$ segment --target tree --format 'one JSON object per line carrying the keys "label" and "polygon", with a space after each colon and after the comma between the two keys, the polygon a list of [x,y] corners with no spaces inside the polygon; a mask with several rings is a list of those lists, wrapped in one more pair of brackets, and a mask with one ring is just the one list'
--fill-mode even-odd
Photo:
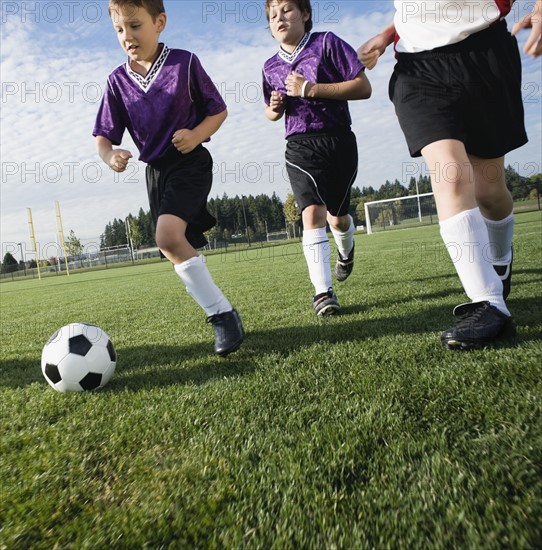
{"label": "tree", "polygon": [[376,193],[373,187],[369,186],[370,187],[363,187],[361,193],[363,198],[364,197],[367,201],[371,201],[374,200],[375,193]]}
{"label": "tree", "polygon": [[294,229],[294,238],[295,236],[295,225],[301,218],[299,214],[298,207],[295,201],[295,198],[293,194],[289,193],[284,204],[283,211],[288,226],[292,225]]}
{"label": "tree", "polygon": [[357,199],[362,197],[362,191],[357,186],[351,188],[351,200]]}
{"label": "tree", "polygon": [[527,184],[528,178],[519,175],[519,173],[509,164],[505,169],[505,176],[506,184],[508,188],[511,192],[514,200],[522,200],[527,198],[529,194],[530,188]]}
{"label": "tree", "polygon": [[399,197],[408,195],[408,189],[401,185],[397,179],[392,183],[388,181],[375,193],[375,200],[391,199]]}
{"label": "tree", "polygon": [[10,273],[18,270],[18,263],[11,253],[7,252],[4,257],[1,267],[0,272],[3,273]]}
{"label": "tree", "polygon": [[139,228],[140,234],[140,243],[142,247],[154,247],[155,245],[154,227],[150,210],[146,214],[142,207],[139,209],[137,220],[137,224]]}
{"label": "tree", "polygon": [[367,225],[366,224],[365,207],[365,202],[368,202],[363,200],[359,200],[356,206],[356,217],[359,224]]}
{"label": "tree", "polygon": [[141,232],[138,220],[129,214],[128,219],[129,228],[131,236],[131,243],[135,249],[138,249],[141,244]]}
{"label": "tree", "polygon": [[424,176],[420,175],[417,181],[414,177],[411,177],[409,184],[408,191],[408,195],[416,195],[417,191],[421,194],[433,192],[432,191],[430,178],[428,176]]}
{"label": "tree", "polygon": [[83,248],[80,240],[76,236],[73,230],[70,230],[67,241],[65,243],[68,256],[78,256],[81,252]]}

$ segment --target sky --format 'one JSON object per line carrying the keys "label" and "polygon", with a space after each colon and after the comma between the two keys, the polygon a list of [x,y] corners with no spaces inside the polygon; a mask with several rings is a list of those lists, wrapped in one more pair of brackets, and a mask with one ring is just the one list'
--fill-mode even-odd
{"label": "sky", "polygon": [[[1,259],[8,251],[18,259],[35,259],[28,214],[30,209],[40,259],[62,255],[58,246],[58,220],[54,201],[58,201],[65,238],[72,230],[85,246],[95,250],[107,223],[149,209],[146,192],[144,164],[134,159],[124,174],[114,174],[96,155],[92,130],[107,76],[113,69],[126,61],[108,16],[106,0],[69,0],[13,1],[1,0],[0,69],[1,84],[0,147],[0,227]],[[278,45],[269,33],[262,0],[220,1],[164,0],[169,21],[160,39],[170,47],[195,51],[228,105],[229,117],[208,146],[214,160],[214,182],[210,197],[277,193],[284,201],[290,189],[284,168],[284,122],[271,123],[264,117],[261,78],[262,64],[277,51]],[[359,171],[355,186],[376,188],[395,178],[407,187],[411,177],[425,174],[423,161],[411,159],[386,90],[395,59],[390,47],[374,69],[366,72],[374,90],[370,100],[349,103],[360,154]],[[313,0],[315,31],[333,31],[356,49],[392,21],[393,1],[357,0]],[[529,144],[507,155],[506,161],[525,177],[541,172],[541,61],[523,55],[523,93]],[[532,8],[533,2],[518,1],[508,19],[510,26]],[[131,150],[137,160],[137,151],[127,133],[121,146]],[[529,33],[525,31],[518,37],[521,48]]]}

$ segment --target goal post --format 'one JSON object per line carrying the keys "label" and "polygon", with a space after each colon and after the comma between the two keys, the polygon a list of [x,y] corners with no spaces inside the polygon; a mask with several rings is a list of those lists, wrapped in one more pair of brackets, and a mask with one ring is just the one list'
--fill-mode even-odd
{"label": "goal post", "polygon": [[433,193],[422,193],[424,194],[411,195],[389,199],[368,202],[364,204],[366,222],[367,234],[371,234],[378,231],[411,227],[427,224],[431,224],[438,219],[437,217],[436,206]]}

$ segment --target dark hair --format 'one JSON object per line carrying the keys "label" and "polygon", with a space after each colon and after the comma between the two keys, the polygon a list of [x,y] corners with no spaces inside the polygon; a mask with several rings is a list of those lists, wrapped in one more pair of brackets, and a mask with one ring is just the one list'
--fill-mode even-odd
{"label": "dark hair", "polygon": [[266,14],[268,22],[270,20],[269,13],[271,4],[276,3],[282,3],[286,1],[290,1],[294,3],[302,13],[308,13],[309,17],[305,24],[305,32],[310,32],[313,28],[311,0],[266,0],[265,7]]}
{"label": "dark hair", "polygon": [[152,17],[154,21],[161,13],[165,13],[165,10],[163,0],[109,0],[109,4],[108,8],[110,16],[111,12],[114,8],[122,8],[128,6],[132,6],[138,8],[144,8]]}

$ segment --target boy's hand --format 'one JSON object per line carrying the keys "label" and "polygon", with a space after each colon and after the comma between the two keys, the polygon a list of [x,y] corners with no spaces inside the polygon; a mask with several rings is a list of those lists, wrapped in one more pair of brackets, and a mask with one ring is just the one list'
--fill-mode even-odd
{"label": "boy's hand", "polygon": [[189,153],[195,149],[201,142],[196,132],[192,130],[186,129],[182,129],[175,132],[173,136],[172,142],[176,149],[182,153],[185,154]]}
{"label": "boy's hand", "polygon": [[277,113],[283,113],[285,109],[286,105],[284,96],[280,92],[276,91],[272,91],[270,99],[269,108],[273,111]]}
{"label": "boy's hand", "polygon": [[119,173],[124,172],[128,164],[129,159],[133,157],[130,151],[121,149],[112,149],[105,161],[110,167],[113,170]]}
{"label": "boy's hand", "polygon": [[360,47],[357,52],[359,59],[366,68],[370,70],[374,68],[377,63],[378,59],[384,52],[388,44],[386,38],[381,34],[379,34],[369,40]]}
{"label": "boy's hand", "polygon": [[[304,76],[296,72],[292,72],[286,79],[285,83],[288,96],[293,97],[301,97],[301,94],[303,86],[307,80]],[[306,94],[311,83],[307,83],[305,94]]]}
{"label": "boy's hand", "polygon": [[527,28],[532,28],[531,32],[524,46],[524,52],[533,58],[539,57],[542,53],[542,2],[539,0],[535,5],[531,14],[524,17],[513,26],[511,33],[512,35],[516,35],[520,30]]}

